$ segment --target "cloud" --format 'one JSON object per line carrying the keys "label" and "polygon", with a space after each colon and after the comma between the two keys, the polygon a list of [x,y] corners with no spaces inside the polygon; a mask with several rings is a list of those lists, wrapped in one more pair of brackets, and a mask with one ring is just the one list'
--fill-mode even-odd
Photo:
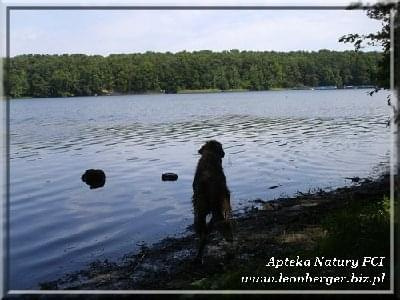
{"label": "cloud", "polygon": [[330,49],[337,50],[352,49],[352,46],[338,43],[338,37],[351,32],[365,33],[376,31],[380,26],[379,22],[369,19],[363,11],[350,11],[336,10],[319,11],[285,10],[274,11],[228,10],[161,10],[146,11],[142,10],[116,11],[75,11],[20,11],[12,16],[11,37],[12,55],[24,53],[82,53],[107,55],[111,53],[127,53],[151,51],[170,51],[174,52],[185,50],[189,51],[207,49],[219,51],[232,49],[249,50],[270,50],[281,51]]}

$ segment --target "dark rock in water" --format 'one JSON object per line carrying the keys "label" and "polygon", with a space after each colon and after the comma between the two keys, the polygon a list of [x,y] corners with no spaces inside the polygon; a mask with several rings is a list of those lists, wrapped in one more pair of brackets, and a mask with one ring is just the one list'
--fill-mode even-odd
{"label": "dark rock in water", "polygon": [[269,189],[274,189],[279,187],[279,185],[276,185],[269,187]]}
{"label": "dark rock in water", "polygon": [[358,177],[345,177],[345,179],[351,180],[351,181],[356,183],[360,181],[360,178]]}
{"label": "dark rock in water", "polygon": [[89,188],[92,189],[103,187],[105,185],[106,177],[106,176],[103,170],[97,169],[87,169],[81,178],[83,182],[84,182],[91,187]]}
{"label": "dark rock in water", "polygon": [[264,204],[266,201],[263,200],[258,198],[258,199],[253,200],[252,202],[259,204]]}
{"label": "dark rock in water", "polygon": [[178,179],[178,175],[174,173],[163,173],[162,176],[162,181],[176,181]]}

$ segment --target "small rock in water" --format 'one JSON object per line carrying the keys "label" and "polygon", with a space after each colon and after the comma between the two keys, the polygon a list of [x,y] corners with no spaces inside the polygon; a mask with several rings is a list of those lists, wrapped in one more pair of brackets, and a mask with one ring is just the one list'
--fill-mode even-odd
{"label": "small rock in water", "polygon": [[344,179],[348,179],[352,181],[352,182],[356,182],[356,183],[360,181],[360,178],[358,177],[347,177]]}
{"label": "small rock in water", "polygon": [[279,187],[279,185],[273,185],[275,186],[270,186],[269,189],[274,189]]}
{"label": "small rock in water", "polygon": [[258,198],[252,202],[259,204],[265,204],[263,203],[267,202],[261,199]]}
{"label": "small rock in water", "polygon": [[170,173],[163,173],[162,176],[162,181],[176,181],[178,179],[178,175],[174,173],[168,172]]}
{"label": "small rock in water", "polygon": [[81,178],[83,182],[90,186],[90,189],[93,189],[105,186],[106,176],[103,170],[97,169],[87,169]]}

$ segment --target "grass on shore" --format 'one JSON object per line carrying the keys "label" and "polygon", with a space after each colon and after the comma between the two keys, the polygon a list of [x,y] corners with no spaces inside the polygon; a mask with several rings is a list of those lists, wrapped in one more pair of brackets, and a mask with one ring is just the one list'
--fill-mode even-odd
{"label": "grass on shore", "polygon": [[[344,207],[334,210],[323,217],[320,223],[310,230],[301,230],[297,232],[292,232],[280,237],[281,239],[296,244],[296,239],[302,239],[306,238],[308,242],[315,240],[314,246],[309,249],[290,247],[286,249],[286,257],[295,258],[299,256],[304,259],[314,259],[318,257],[345,259],[358,259],[361,263],[364,257],[385,257],[384,268],[368,266],[362,268],[341,270],[332,268],[328,269],[312,268],[307,270],[313,276],[349,276],[353,273],[374,276],[386,273],[386,283],[378,284],[376,288],[387,289],[389,275],[390,239],[390,206],[388,197],[382,195],[382,198],[371,201],[349,201]],[[191,283],[195,289],[259,289],[266,286],[258,284],[241,284],[241,277],[249,275],[272,276],[278,277],[282,272],[287,276],[304,276],[304,269],[283,267],[279,269],[268,268],[266,273],[266,259],[251,260],[246,266],[239,266],[233,270],[227,270],[214,276]],[[371,283],[363,285],[362,284],[346,283],[338,289],[355,289],[371,288]],[[307,288],[322,289],[337,289],[335,285],[328,286],[324,284],[309,284]],[[268,289],[283,289],[285,285],[274,283],[268,283]],[[291,284],[290,288],[305,289],[304,284]]]}

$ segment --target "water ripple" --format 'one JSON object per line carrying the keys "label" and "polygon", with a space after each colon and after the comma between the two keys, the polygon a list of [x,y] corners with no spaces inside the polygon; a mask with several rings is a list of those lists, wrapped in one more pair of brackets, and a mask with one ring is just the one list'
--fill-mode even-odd
{"label": "water ripple", "polygon": [[[13,289],[35,288],[40,281],[52,279],[62,271],[77,269],[97,258],[115,258],[135,249],[137,243],[143,241],[150,243],[166,235],[181,232],[192,222],[191,185],[198,157],[198,150],[206,139],[216,138],[222,143],[226,153],[223,163],[235,211],[255,198],[272,199],[285,193],[289,195],[315,187],[340,186],[346,184],[344,177],[368,176],[383,162],[387,162],[390,148],[390,129],[385,126],[389,113],[383,93],[370,98],[362,91],[336,91],[320,93],[316,91],[273,92],[194,95],[134,96],[60,99],[36,99],[11,102],[10,162],[11,216],[11,285]],[[103,169],[108,176],[104,188],[91,190],[81,182],[81,173],[90,168]],[[162,172],[176,172],[180,176],[177,182],[161,182]],[[280,188],[268,189],[276,184]]]}

